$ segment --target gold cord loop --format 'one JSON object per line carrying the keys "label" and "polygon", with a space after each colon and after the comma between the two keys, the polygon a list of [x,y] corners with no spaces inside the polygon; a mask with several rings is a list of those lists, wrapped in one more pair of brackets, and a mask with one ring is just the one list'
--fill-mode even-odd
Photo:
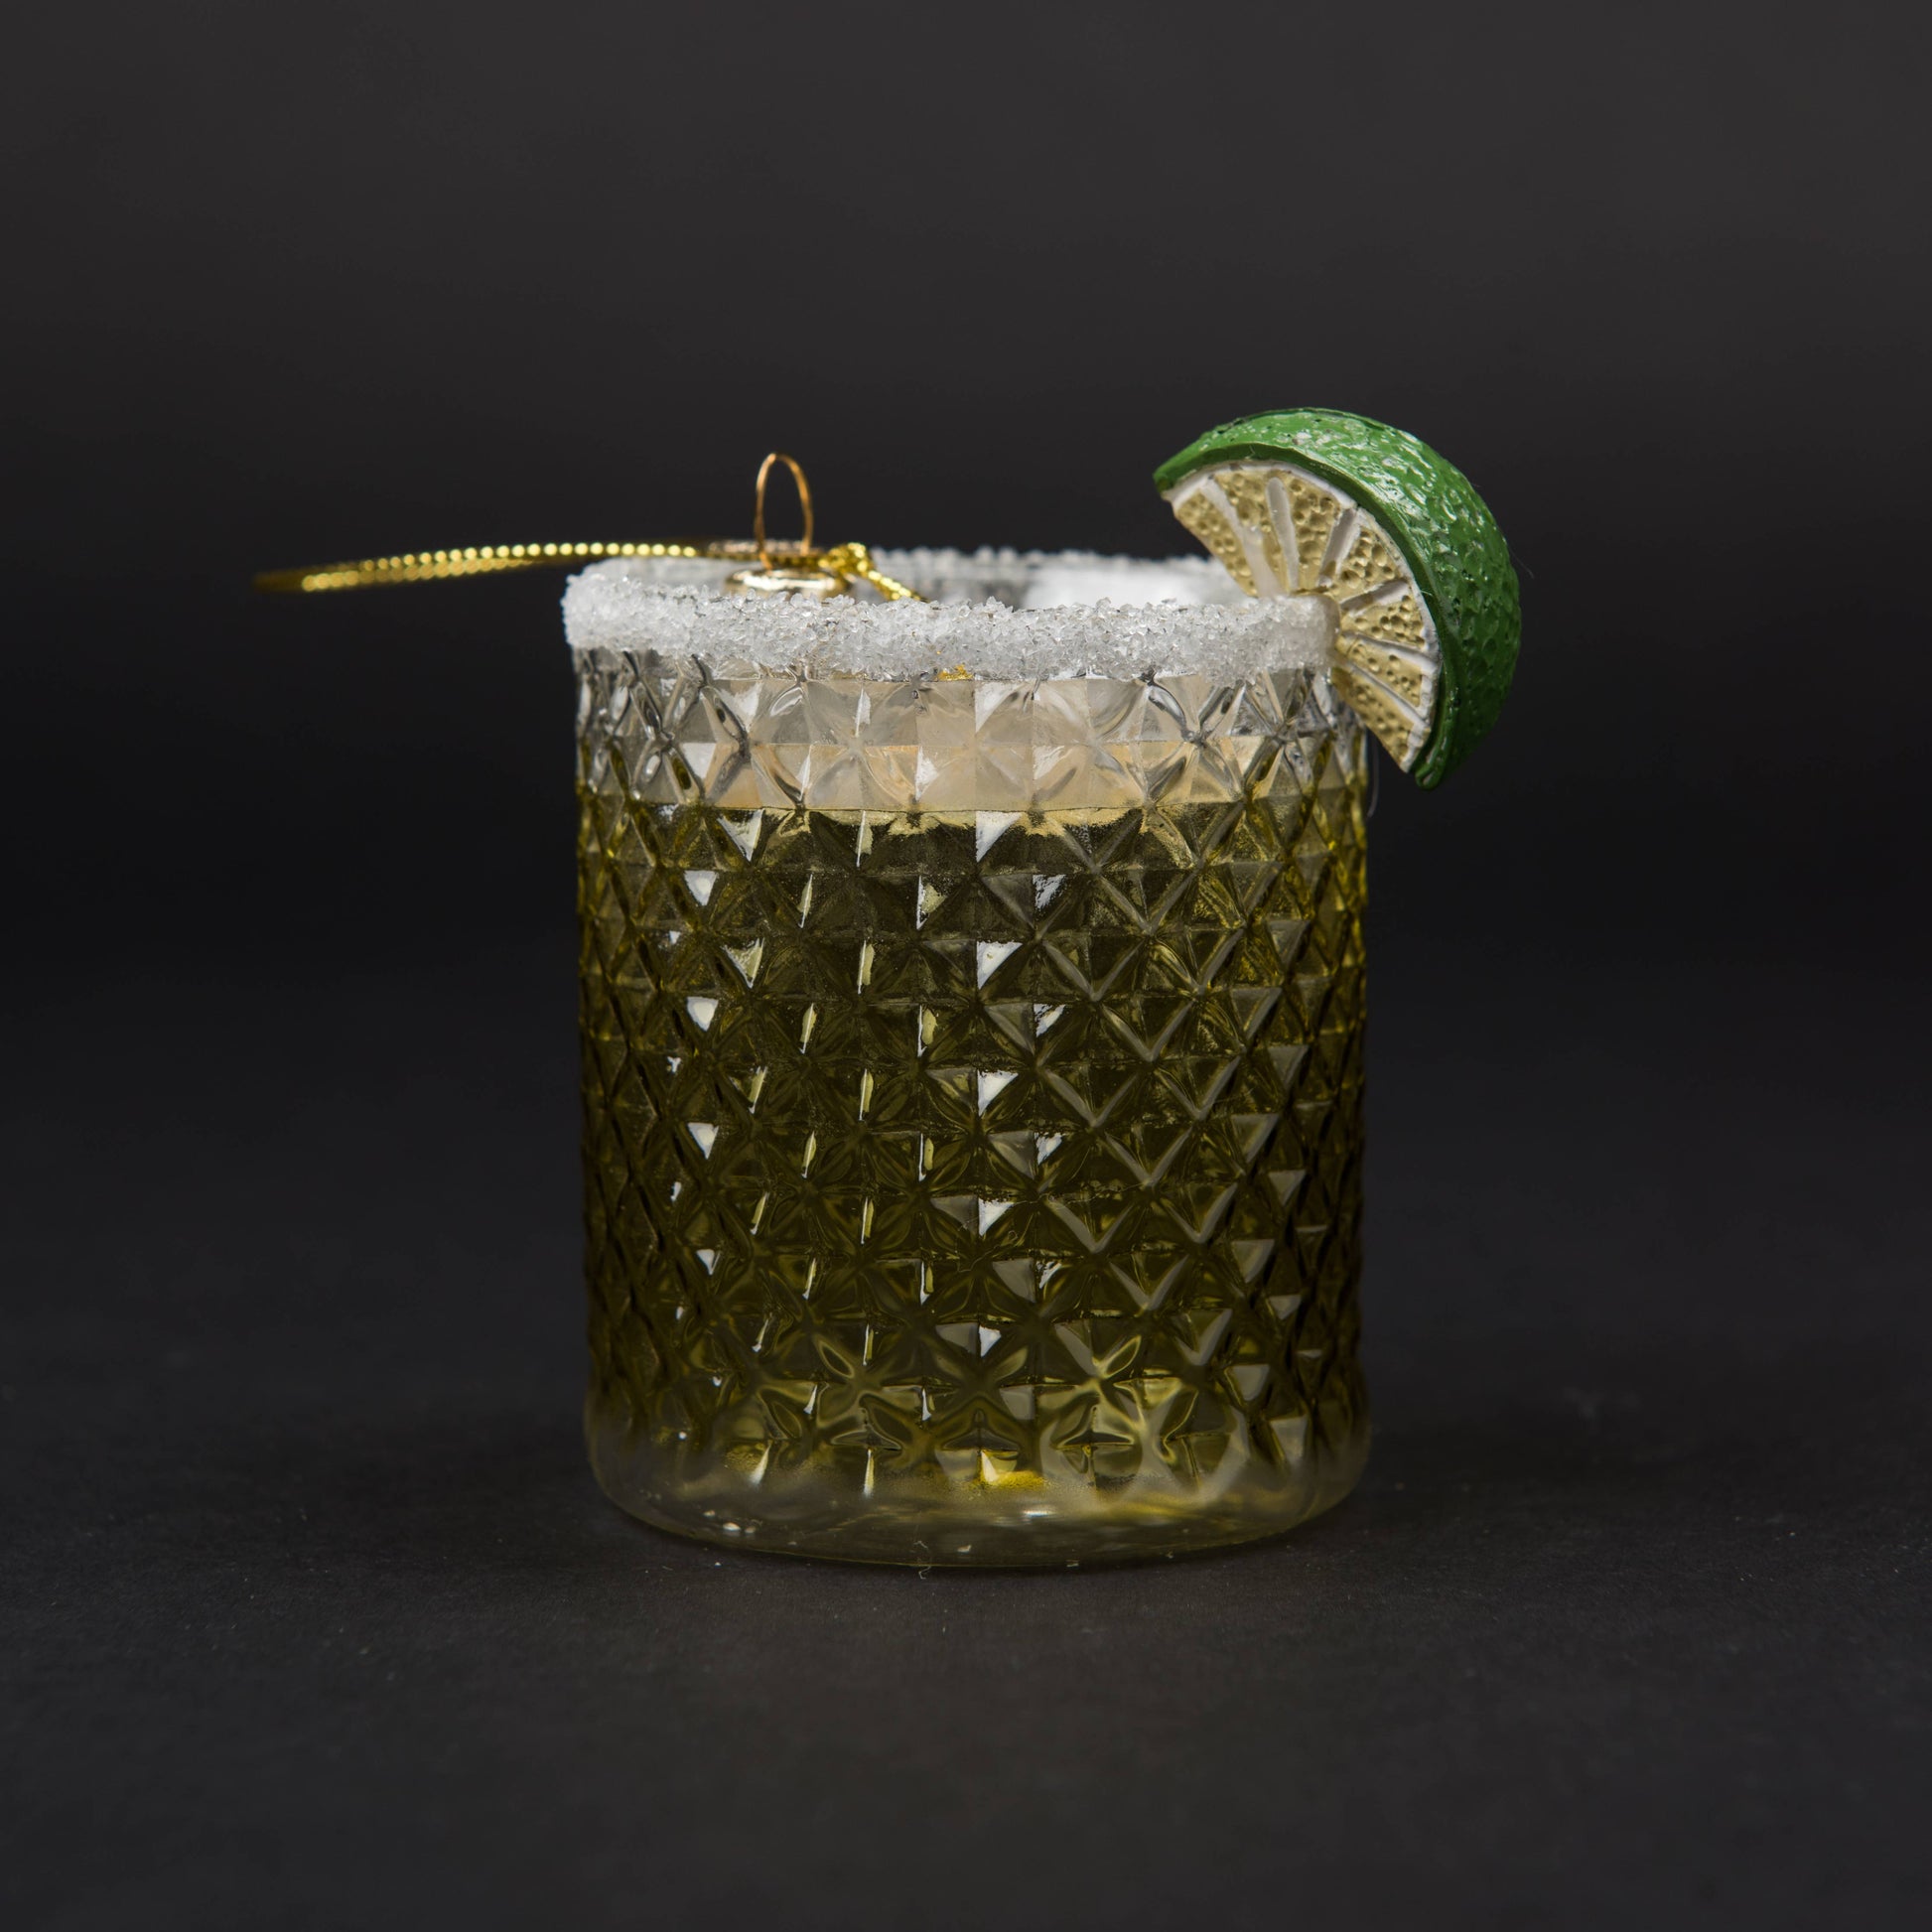
{"label": "gold cord loop", "polygon": [[[570,568],[615,558],[756,561],[757,569],[735,572],[728,588],[758,594],[803,592],[820,596],[847,593],[853,581],[863,581],[887,601],[917,600],[920,594],[878,569],[866,544],[852,543],[816,550],[814,500],[802,466],[787,454],[772,451],[763,459],[756,480],[753,538],[670,543],[607,542],[504,544],[394,554],[304,568],[262,572],[253,579],[256,590],[294,595],[404,584],[548,568]],[[787,467],[797,490],[803,525],[800,539],[769,541],[765,524],[765,498],[770,472],[777,463]]]}
{"label": "gold cord loop", "polygon": [[760,564],[769,570],[773,561],[766,539],[765,502],[768,478],[774,464],[784,464],[794,482],[802,516],[802,536],[795,545],[781,546],[789,556],[809,556],[813,554],[814,512],[811,491],[801,465],[789,455],[774,451],[764,456],[758,473],[755,487],[754,536]]}

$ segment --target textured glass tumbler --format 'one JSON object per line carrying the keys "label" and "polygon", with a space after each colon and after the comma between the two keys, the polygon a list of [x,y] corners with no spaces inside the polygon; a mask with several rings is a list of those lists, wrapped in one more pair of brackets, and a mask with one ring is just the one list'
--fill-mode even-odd
{"label": "textured glass tumbler", "polygon": [[592,1376],[586,1423],[597,1477],[620,1505],[657,1526],[743,1548],[914,1564],[1056,1564],[1172,1553],[1278,1533],[1341,1498],[1360,1472],[1369,1425],[1356,1353],[1361,1163],[1365,741],[1319,670],[996,680],[721,670],[684,651],[580,644],[581,964]]}

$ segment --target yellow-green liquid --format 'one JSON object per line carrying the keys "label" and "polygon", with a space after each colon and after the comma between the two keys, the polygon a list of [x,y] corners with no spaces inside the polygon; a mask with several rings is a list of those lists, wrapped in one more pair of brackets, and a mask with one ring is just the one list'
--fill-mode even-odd
{"label": "yellow-green liquid", "polygon": [[1366,1453],[1367,1416],[1356,1357],[1362,1123],[1364,762],[1329,737],[1294,783],[1279,774],[1227,802],[1010,815],[720,809],[585,785],[580,861],[592,1383],[586,1415],[597,1475],[616,1501],[656,1525],[744,1547],[910,1563],[1066,1563],[1235,1542],[1292,1526],[1344,1494]]}

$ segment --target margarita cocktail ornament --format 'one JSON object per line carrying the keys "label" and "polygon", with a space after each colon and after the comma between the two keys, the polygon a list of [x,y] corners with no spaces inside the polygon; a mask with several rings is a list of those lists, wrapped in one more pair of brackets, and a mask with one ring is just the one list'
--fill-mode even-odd
{"label": "margarita cocktail ornament", "polygon": [[614,1499],[656,1525],[749,1548],[917,1564],[1056,1564],[1221,1545],[1285,1530],[1340,1498],[1360,1471],[1369,1426],[1356,1350],[1360,1221],[1366,732],[1425,785],[1440,781],[1496,714],[1516,653],[1516,584],[1494,524],[1462,477],[1411,437],[1332,411],[1253,417],[1201,438],[1157,480],[1215,561],[813,548],[763,541],[741,545],[530,546],[338,566],[332,582],[383,581],[602,553],[565,599],[580,683],[580,897],[593,1464]]}

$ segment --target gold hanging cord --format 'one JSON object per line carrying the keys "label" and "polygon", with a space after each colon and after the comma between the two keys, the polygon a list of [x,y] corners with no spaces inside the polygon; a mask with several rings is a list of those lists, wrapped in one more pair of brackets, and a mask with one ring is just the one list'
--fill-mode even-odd
{"label": "gold hanging cord", "polygon": [[[310,593],[424,582],[543,568],[568,568],[592,561],[615,558],[720,560],[747,564],[727,581],[730,590],[755,595],[793,593],[822,596],[848,592],[853,581],[864,581],[888,601],[917,599],[918,594],[877,568],[866,545],[847,542],[822,551],[814,548],[815,521],[812,494],[801,465],[783,452],[770,452],[761,463],[755,485],[754,537],[677,543],[593,542],[492,545],[389,555],[307,568],[263,572],[253,579],[256,590],[278,593]],[[798,540],[767,540],[764,501],[770,471],[780,463],[789,471],[798,492],[804,530]]]}

